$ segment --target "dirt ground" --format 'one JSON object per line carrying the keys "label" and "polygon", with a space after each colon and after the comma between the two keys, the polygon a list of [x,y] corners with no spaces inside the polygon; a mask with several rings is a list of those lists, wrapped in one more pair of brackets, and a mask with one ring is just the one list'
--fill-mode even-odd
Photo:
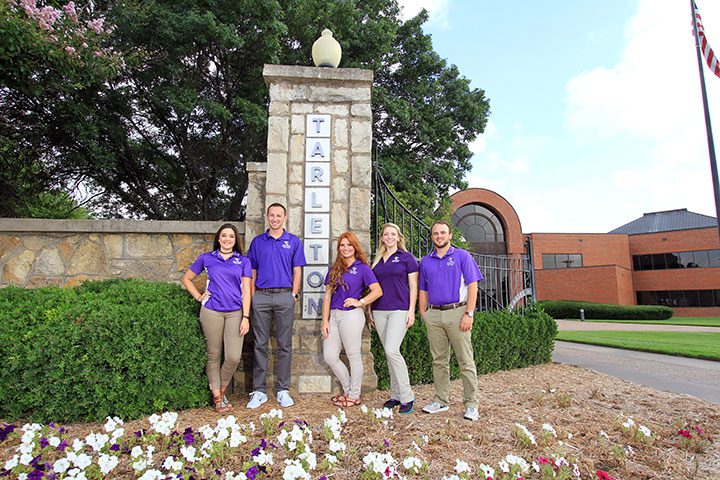
{"label": "dirt ground", "polygon": [[[470,422],[463,419],[462,386],[458,380],[452,384],[452,404],[449,411],[433,415],[423,414],[420,409],[433,398],[432,385],[415,387],[416,410],[410,415],[396,415],[385,425],[375,421],[355,407],[345,409],[348,420],[341,437],[349,450],[327,479],[357,479],[363,470],[362,457],[369,451],[389,451],[400,461],[412,452],[430,464],[427,478],[436,479],[452,474],[456,459],[465,460],[476,470],[481,462],[495,467],[509,452],[529,460],[556,453],[578,463],[583,478],[596,479],[596,470],[603,469],[619,480],[654,479],[720,479],[720,405],[685,395],[663,392],[629,383],[607,375],[568,365],[549,364],[485,375],[479,378],[480,421]],[[326,395],[297,395],[295,406],[285,410],[285,421],[304,420],[312,427],[315,437],[312,449],[320,457],[329,450],[321,433],[323,420],[338,412]],[[524,424],[539,440],[544,422],[556,428],[558,436],[543,446],[524,446],[511,433],[516,422]],[[214,426],[220,416],[209,407],[180,412],[176,430],[208,424]],[[701,427],[709,444],[701,452],[680,445],[678,430],[687,422]],[[247,398],[234,395],[232,413],[239,423],[259,422],[259,415],[277,406],[273,398],[255,412],[244,408]],[[639,442],[623,431],[621,424],[628,417],[652,430],[654,440],[649,445]],[[91,431],[100,431],[101,424],[70,425],[70,435],[82,438]],[[387,396],[387,391],[364,394],[363,401],[368,407],[380,407]],[[16,447],[7,441],[0,444],[0,469]],[[238,471],[244,458],[229,457],[224,460],[223,469]],[[277,448],[275,466],[270,478],[282,478],[282,450]],[[126,423],[127,432],[149,427],[146,419]],[[419,443],[423,433],[430,441],[417,452],[411,445],[414,440]],[[119,468],[114,478],[130,473],[129,468]],[[259,442],[259,438],[250,439],[248,445]],[[609,440],[600,437],[601,430],[605,432]]]}

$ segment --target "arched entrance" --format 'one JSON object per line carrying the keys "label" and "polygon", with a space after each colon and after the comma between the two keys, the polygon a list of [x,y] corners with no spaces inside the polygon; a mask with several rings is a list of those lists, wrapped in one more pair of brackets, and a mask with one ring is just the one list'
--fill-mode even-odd
{"label": "arched entrance", "polygon": [[508,251],[505,241],[505,233],[503,225],[496,213],[486,206],[478,204],[468,204],[461,207],[454,212],[452,219],[453,225],[459,228],[468,244],[470,250],[474,253],[492,255],[507,255]]}

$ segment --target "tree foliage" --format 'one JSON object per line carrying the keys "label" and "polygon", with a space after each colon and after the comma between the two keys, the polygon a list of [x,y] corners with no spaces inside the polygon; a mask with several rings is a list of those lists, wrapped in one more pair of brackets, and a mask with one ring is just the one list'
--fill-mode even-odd
{"label": "tree foliage", "polygon": [[[395,190],[412,199],[423,215],[435,208],[436,199],[452,188],[464,188],[463,175],[469,168],[470,151],[467,146],[484,127],[489,108],[483,92],[475,88],[433,50],[430,37],[421,31],[427,16],[424,12],[403,23],[396,0],[112,0],[92,2],[94,17],[106,16],[115,29],[108,40],[124,61],[118,70],[94,67],[78,82],[71,69],[44,67],[55,80],[40,83],[41,93],[29,88],[38,77],[28,74],[11,83],[5,65],[0,66],[5,91],[13,114],[0,113],[0,139],[5,163],[18,163],[40,172],[39,178],[63,179],[65,187],[80,182],[96,193],[95,209],[107,216],[132,216],[154,219],[241,219],[244,214],[242,204],[247,188],[246,162],[265,161],[268,99],[261,68],[266,64],[311,65],[311,46],[323,28],[330,28],[343,47],[342,67],[370,68],[375,74],[373,96],[374,138],[383,173]],[[19,41],[20,58],[41,43],[42,37]],[[48,180],[32,188],[58,187]],[[14,123],[13,116],[23,118],[22,128]],[[44,57],[35,62],[45,66]]]}

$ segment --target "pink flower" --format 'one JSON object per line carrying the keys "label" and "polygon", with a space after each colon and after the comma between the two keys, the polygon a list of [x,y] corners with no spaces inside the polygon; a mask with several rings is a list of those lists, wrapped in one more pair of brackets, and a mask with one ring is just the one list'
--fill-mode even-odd
{"label": "pink flower", "polygon": [[72,55],[74,55],[76,51],[74,47],[70,46],[66,46],[64,50],[69,54]]}
{"label": "pink flower", "polygon": [[695,426],[695,429],[699,435],[703,435],[704,434],[704,430],[699,426]]}
{"label": "pink flower", "polygon": [[543,457],[539,457],[538,459],[538,463],[541,464],[551,464],[552,462],[549,458]]}
{"label": "pink flower", "polygon": [[682,429],[678,431],[678,433],[679,435],[686,438],[692,438],[692,435],[689,430]]}
{"label": "pink flower", "polygon": [[600,480],[618,480],[613,477],[610,476],[606,471],[602,470],[597,470],[596,474]]}
{"label": "pink flower", "polygon": [[96,19],[88,21],[87,24],[88,28],[89,28],[99,34],[103,33],[104,23],[105,21],[103,17]]}

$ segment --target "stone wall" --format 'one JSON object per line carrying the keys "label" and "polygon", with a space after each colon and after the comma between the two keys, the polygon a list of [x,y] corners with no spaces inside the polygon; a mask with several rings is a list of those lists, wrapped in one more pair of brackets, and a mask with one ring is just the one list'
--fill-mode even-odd
{"label": "stone wall", "polygon": [[[213,236],[222,222],[141,221],[127,220],[72,220],[0,219],[0,285],[13,285],[25,287],[36,287],[49,285],[70,286],[89,280],[133,277],[161,281],[179,282],[193,260],[201,253],[211,249]],[[244,224],[236,224],[242,236],[244,232]]]}

